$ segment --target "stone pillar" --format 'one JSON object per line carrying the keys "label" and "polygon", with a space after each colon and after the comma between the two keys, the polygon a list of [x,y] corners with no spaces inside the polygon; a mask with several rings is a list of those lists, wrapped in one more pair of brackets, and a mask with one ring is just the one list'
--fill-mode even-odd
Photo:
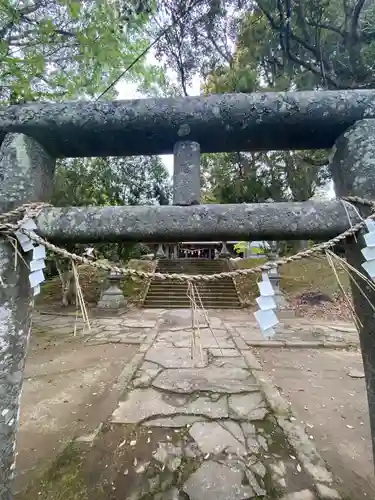
{"label": "stone pillar", "polygon": [[[108,287],[102,292],[101,296],[97,305],[97,309],[109,311],[117,311],[126,308],[127,302],[119,285],[122,278],[121,274],[117,273],[114,271],[110,271],[108,278]],[[118,259],[113,260],[117,263]]]}
{"label": "stone pillar", "polygon": [[[33,297],[28,278],[29,272],[22,259],[17,259],[17,266],[15,270],[14,248],[6,239],[0,237],[0,499],[10,500],[15,463],[15,444],[18,425],[20,401],[27,348],[31,330],[31,313],[33,305]],[[0,149],[0,212],[4,212],[28,202],[39,201],[48,201],[52,194],[55,160],[34,140],[22,134],[10,134],[5,137]],[[28,260],[30,254],[25,254],[24,258]]]}
{"label": "stone pillar", "polygon": [[197,142],[189,141],[178,141],[174,147],[174,163],[173,186],[173,205],[186,206],[200,204],[200,146]]}
{"label": "stone pillar", "polygon": [[[330,165],[335,187],[336,195],[340,197],[351,195],[375,200],[375,120],[368,119],[357,122],[338,139],[333,149],[333,154]],[[352,293],[355,311],[362,324],[359,334],[366,382],[372,440],[373,452],[375,458],[375,316],[373,310],[368,302],[355,285],[352,285]],[[358,234],[356,243],[354,238],[348,239],[345,248],[347,262],[363,273],[365,273],[361,265],[364,260],[361,250],[365,245],[363,239],[363,234]],[[375,292],[360,277],[356,275],[357,282],[372,304],[375,304]],[[358,204],[358,209],[365,218],[368,214],[368,209]]]}

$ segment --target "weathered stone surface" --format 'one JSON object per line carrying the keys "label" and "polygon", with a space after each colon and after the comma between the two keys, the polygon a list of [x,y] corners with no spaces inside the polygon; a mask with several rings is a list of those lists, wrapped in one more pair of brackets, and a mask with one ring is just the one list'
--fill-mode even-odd
{"label": "weathered stone surface", "polygon": [[258,454],[261,442],[258,438],[263,436],[257,436],[255,426],[249,422],[243,422],[240,424],[243,433],[246,439],[246,445],[249,452],[253,454]]}
{"label": "weathered stone surface", "polygon": [[149,420],[142,425],[152,427],[157,427],[178,428],[185,427],[194,423],[204,420],[204,417],[187,415],[177,415],[173,417],[162,418],[158,418]]}
{"label": "weathered stone surface", "polygon": [[341,496],[337,491],[337,490],[331,488],[323,484],[318,483],[316,486],[316,489],[320,499],[323,500],[341,500]]}
{"label": "weathered stone surface", "polygon": [[173,192],[173,204],[183,206],[195,205],[200,203],[200,147],[198,142],[188,141],[178,141],[174,146]]}
{"label": "weathered stone surface", "polygon": [[262,366],[261,365],[253,353],[249,351],[244,351],[246,352],[242,352],[243,357],[246,364],[250,370],[262,370]]}
{"label": "weathered stone surface", "polygon": [[153,383],[154,387],[162,389],[186,394],[198,391],[211,391],[219,393],[238,393],[248,391],[256,390],[256,386],[254,383],[254,379],[246,370],[239,368],[219,368],[210,366],[205,368],[176,370],[170,369],[165,370],[157,376]]}
{"label": "weathered stone surface", "polygon": [[2,108],[0,115],[0,141],[8,132],[21,132],[29,135],[42,144],[54,157],[79,157],[172,154],[175,143],[180,140],[197,141],[200,145],[202,153],[217,152],[286,150],[330,148],[336,139],[357,120],[375,117],[375,93],[371,90],[356,90],[323,91],[250,93],[128,100],[111,102],[101,101],[91,102],[83,101],[56,103],[32,103]]}
{"label": "weathered stone surface", "polygon": [[111,283],[109,287],[103,292],[97,305],[97,309],[101,309],[118,310],[126,307],[127,303],[122,291],[117,284]]}
{"label": "weathered stone surface", "polygon": [[171,488],[171,489],[165,492],[162,492],[155,494],[153,500],[180,500],[179,491],[175,488]]}
{"label": "weathered stone surface", "polygon": [[201,453],[199,449],[197,444],[193,441],[191,442],[186,444],[183,448],[183,452],[186,457],[191,458],[196,458],[201,456]]}
{"label": "weathered stone surface", "polygon": [[268,444],[266,439],[263,435],[259,435],[258,434],[257,439],[261,447],[266,451],[268,451]]}
{"label": "weathered stone surface", "polygon": [[261,478],[264,478],[267,472],[265,466],[260,461],[256,461],[256,462],[250,465],[251,470],[258,476]]}
{"label": "weathered stone surface", "polygon": [[[364,119],[357,122],[342,135],[337,141],[334,148],[330,166],[332,177],[334,181],[336,195],[340,197],[355,196],[373,200],[375,196],[375,175],[373,158],[375,154],[375,119]],[[362,350],[363,366],[366,377],[366,384],[372,442],[373,455],[375,459],[375,338],[374,333],[375,321],[372,303],[375,301],[375,291],[361,278],[357,287],[352,282],[352,294],[355,312],[358,317],[361,326],[359,334],[361,340],[360,344]],[[348,263],[359,271],[363,272],[362,264],[364,260],[361,250],[365,245],[363,239],[363,233],[360,233],[356,241],[350,241],[345,247],[345,256]],[[358,205],[359,211],[364,219],[371,212],[370,208]]]}
{"label": "weathered stone surface", "polygon": [[227,418],[228,412],[225,398],[222,398],[215,402],[206,397],[198,398],[184,406],[174,406],[164,400],[163,394],[150,388],[148,389],[136,389],[130,392],[126,401],[120,401],[118,406],[112,415],[112,422],[121,423],[138,423],[155,415],[159,417],[164,414],[167,417],[176,414],[181,414],[190,415],[188,414],[207,416],[211,418]]}
{"label": "weathered stone surface", "polygon": [[190,500],[246,500],[254,494],[253,490],[248,486],[242,486],[243,474],[241,471],[232,469],[224,465],[212,461],[208,461],[203,464],[196,472],[192,474],[183,487],[184,492],[189,496]]}
{"label": "weathered stone surface", "polygon": [[283,461],[280,460],[275,463],[270,463],[269,467],[273,481],[279,483],[281,478],[283,481],[284,479],[287,471],[285,465]]}
{"label": "weathered stone surface", "polygon": [[246,441],[245,436],[241,427],[238,423],[231,420],[223,420],[219,423],[228,430],[232,435],[234,437],[240,442],[245,445]]}
{"label": "weathered stone surface", "polygon": [[[225,418],[228,414],[227,402],[225,397],[220,398],[215,401],[209,398],[202,396],[190,402],[186,407],[186,411],[189,413],[208,416],[212,418]],[[220,417],[216,416],[220,413]]]}
{"label": "weathered stone surface", "polygon": [[311,442],[301,426],[291,421],[287,418],[281,416],[277,418],[278,423],[283,430],[289,442],[295,450],[303,467],[313,478],[316,482],[327,483],[332,483],[333,479],[332,474],[328,471],[322,458],[317,451],[313,443]]}
{"label": "weathered stone surface", "polygon": [[219,357],[215,359],[214,360],[212,364],[213,365],[217,367],[229,369],[233,367],[247,369],[248,367],[247,363],[245,361],[242,357]]}
{"label": "weathered stone surface", "polygon": [[226,429],[218,423],[212,422],[198,422],[193,424],[189,431],[190,434],[197,443],[202,453],[212,453],[216,454],[225,451],[228,453],[243,456],[247,454],[247,451],[243,443],[237,439]]}
{"label": "weathered stone surface", "polygon": [[210,354],[215,357],[239,357],[240,355],[239,351],[235,349],[226,349],[214,348],[210,348],[209,351]]}
{"label": "weathered stone surface", "polygon": [[181,464],[182,449],[173,445],[172,443],[159,442],[157,450],[153,452],[153,458],[166,466],[169,470],[174,471],[178,468]]}
{"label": "weathered stone surface", "polygon": [[123,327],[130,328],[139,328],[150,329],[155,327],[156,325],[156,321],[154,320],[143,319],[141,318],[133,319],[127,318],[129,319],[122,320],[121,326]]}
{"label": "weathered stone surface", "polygon": [[353,369],[348,372],[348,376],[352,378],[364,378],[364,372],[359,370]]}
{"label": "weathered stone surface", "polygon": [[107,338],[109,338],[113,341],[117,340],[122,343],[135,344],[140,344],[142,343],[147,339],[147,334],[141,332],[143,331],[128,333],[127,332],[121,333],[121,328],[119,333],[113,336],[107,335]]}
{"label": "weathered stone surface", "polygon": [[259,497],[263,497],[267,494],[266,490],[259,485],[258,481],[253,472],[251,469],[247,469],[246,472],[246,476],[249,484],[253,490],[255,494]]}
{"label": "weathered stone surface", "polygon": [[[160,338],[167,334],[169,340],[176,338],[176,332],[180,332],[191,333],[191,324],[192,316],[191,309],[185,309],[179,309],[165,310],[159,326]],[[211,327],[216,329],[221,328],[225,334],[226,332],[222,320],[213,313],[209,317]],[[199,310],[196,313],[196,319],[202,327],[202,331],[206,327],[205,314]],[[184,208],[185,211],[188,208]]]}
{"label": "weathered stone surface", "polygon": [[297,492],[291,493],[288,494],[283,496],[281,500],[316,500],[316,498],[313,492],[307,489],[305,489]]}
{"label": "weathered stone surface", "polygon": [[[201,329],[199,336],[196,343],[204,349],[209,348],[214,348],[231,349],[235,347],[234,343],[227,333],[223,330],[217,330],[213,329],[213,333],[208,329]],[[179,337],[175,337],[173,340],[173,344],[177,347],[190,347],[191,343],[191,331],[189,331]]]}
{"label": "weathered stone surface", "polygon": [[267,415],[268,411],[263,397],[260,392],[252,392],[254,393],[232,395],[229,397],[228,402],[229,408],[235,418],[247,419],[252,420],[262,420]]}
{"label": "weathered stone surface", "polygon": [[235,329],[243,340],[246,342],[250,342],[255,340],[259,341],[264,340],[264,337],[259,328],[258,329],[256,325],[251,325],[247,326],[237,326]]}
{"label": "weathered stone surface", "polygon": [[147,353],[145,359],[153,362],[165,368],[189,368],[207,366],[207,353],[203,350],[203,365],[200,357],[197,356],[192,359],[191,354],[191,349],[187,348],[166,348],[154,346]]}
{"label": "weathered stone surface", "polygon": [[[184,207],[174,206],[131,206],[79,207],[45,208],[37,218],[38,233],[44,238],[64,242],[73,241],[92,243],[105,240],[118,241],[142,241],[147,242],[162,241],[203,241],[220,239],[246,239],[250,233],[254,239],[301,239],[306,238],[329,239],[348,229],[349,223],[344,207],[339,201],[310,201],[306,202],[291,202],[268,204],[263,203],[219,205],[213,204]],[[359,221],[358,216],[349,206],[348,211],[353,224]]]}
{"label": "weathered stone surface", "polygon": [[[0,397],[0,498],[9,499],[13,497],[11,491],[14,472],[15,443],[19,417],[19,408],[27,349],[31,328],[31,311],[33,304],[33,295],[28,276],[30,271],[21,258],[15,260],[15,251],[8,239],[3,236],[0,240]],[[47,201],[52,192],[54,167],[55,162],[44,149],[31,138],[20,134],[9,134],[0,146],[0,214],[25,203]],[[30,253],[24,256],[28,264]]]}
{"label": "weathered stone surface", "polygon": [[141,370],[137,372],[136,376],[133,380],[133,386],[134,388],[141,387],[149,387],[149,386],[154,378],[160,373],[162,369],[160,368],[150,368],[152,369],[145,370]]}
{"label": "weathered stone surface", "polygon": [[142,364],[139,370],[141,371],[156,370],[162,370],[162,368],[157,365],[159,364],[146,360],[142,363]]}

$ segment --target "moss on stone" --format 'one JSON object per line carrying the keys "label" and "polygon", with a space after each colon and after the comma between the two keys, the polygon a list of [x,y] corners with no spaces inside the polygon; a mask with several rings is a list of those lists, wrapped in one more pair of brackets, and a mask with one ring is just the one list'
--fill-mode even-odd
{"label": "moss on stone", "polygon": [[19,494],[15,496],[15,500],[27,500],[37,498],[41,500],[88,500],[89,497],[82,472],[82,465],[84,456],[84,452],[75,443],[71,442],[57,458],[48,469],[43,472],[40,477],[36,479]]}

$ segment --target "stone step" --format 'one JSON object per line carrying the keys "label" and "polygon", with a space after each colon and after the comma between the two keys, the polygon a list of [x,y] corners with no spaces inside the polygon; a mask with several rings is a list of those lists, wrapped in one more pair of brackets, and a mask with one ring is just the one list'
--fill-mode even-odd
{"label": "stone step", "polygon": [[[166,282],[160,283],[159,281],[155,281],[150,283],[149,289],[154,288],[163,291],[174,290],[178,291],[179,290],[187,290],[189,286],[185,283],[175,282],[164,283]],[[216,283],[211,282],[205,283],[195,283],[197,290],[224,290],[228,289],[235,290],[235,285],[231,280],[230,282]]]}
{"label": "stone step", "polygon": [[[201,298],[202,297],[206,297],[219,300],[222,299],[226,299],[230,298],[238,301],[238,297],[236,293],[221,295],[223,294],[208,294],[208,295],[200,293]],[[178,294],[174,293],[169,293],[161,294],[157,295],[153,293],[150,297],[161,299],[164,298],[174,298],[179,299],[187,297],[186,292]],[[147,293],[147,298],[149,298],[149,296]]]}
{"label": "stone step", "polygon": [[[188,289],[180,290],[168,290],[152,289],[152,288],[148,290],[148,296],[159,296],[157,297],[166,296],[186,296]],[[198,289],[198,293],[202,296],[208,296],[217,297],[226,296],[224,297],[232,296],[237,297],[236,290],[232,289],[212,290],[211,291],[201,290]]]}
{"label": "stone step", "polygon": [[[150,307],[150,305],[155,305],[153,306],[163,308],[166,307],[170,307],[173,305],[177,307],[190,307],[190,302],[188,297],[170,299],[164,297],[157,299],[149,299],[148,297],[144,303],[144,307]],[[229,299],[221,299],[215,298],[209,300],[201,297],[203,305],[206,307],[218,308],[219,309],[225,305],[237,308],[241,306],[239,300],[235,298]]]}
{"label": "stone step", "polygon": [[[183,309],[190,308],[190,303],[175,304],[155,303],[145,303],[143,307],[149,309]],[[241,309],[241,304],[236,305],[228,304],[219,304],[215,303],[203,303],[204,309]]]}
{"label": "stone step", "polygon": [[[188,287],[187,283],[169,279],[161,280],[155,278],[150,284],[144,303],[144,307],[151,308],[183,308],[190,307],[190,302],[187,293]],[[218,308],[240,308],[241,306],[235,286],[231,276],[220,280],[195,283],[204,307],[213,309]],[[221,273],[228,270],[227,261],[217,261],[197,259],[181,259],[177,260],[160,260],[157,267],[156,272],[168,274],[185,274],[189,275],[202,274],[208,275]]]}

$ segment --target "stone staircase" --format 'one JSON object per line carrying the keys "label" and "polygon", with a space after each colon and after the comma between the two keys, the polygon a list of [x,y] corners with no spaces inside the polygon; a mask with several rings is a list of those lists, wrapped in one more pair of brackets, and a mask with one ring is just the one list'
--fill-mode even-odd
{"label": "stone staircase", "polygon": [[[190,302],[187,296],[187,283],[180,282],[173,280],[164,280],[152,279],[144,303],[144,308],[186,308],[190,307]],[[200,282],[196,283],[203,305],[206,309],[227,309],[240,308],[241,304],[232,278],[228,277],[223,279],[209,282]],[[219,259],[215,260],[203,259],[177,259],[173,260],[163,259],[158,262],[156,272],[166,273],[201,274],[214,274],[229,270],[228,261]]]}

